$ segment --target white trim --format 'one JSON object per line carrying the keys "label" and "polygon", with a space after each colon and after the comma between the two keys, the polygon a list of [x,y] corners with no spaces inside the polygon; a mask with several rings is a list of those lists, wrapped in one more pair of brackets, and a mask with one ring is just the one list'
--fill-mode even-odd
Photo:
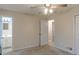
{"label": "white trim", "polygon": [[59,46],[54,46],[54,47],[63,51],[65,51],[69,53],[74,54],[73,52],[63,48],[57,47]]}
{"label": "white trim", "polygon": [[33,48],[38,47],[40,46],[38,45],[34,46],[32,46],[20,48],[14,49],[11,51],[15,51],[25,49]]}
{"label": "white trim", "polygon": [[75,48],[76,41],[75,43],[76,37],[76,14],[73,19],[73,53],[76,54],[76,46]]}
{"label": "white trim", "polygon": [[[35,48],[39,47],[40,46],[39,45],[35,46],[32,46],[21,48],[14,49],[11,51],[15,51],[24,49],[28,49]],[[40,47],[47,45],[47,44],[41,46]]]}
{"label": "white trim", "polygon": [[77,23],[76,17],[78,17],[79,15],[75,15],[73,21],[73,53],[76,54],[77,54],[76,51],[76,34],[77,32],[76,33],[77,29],[77,25],[76,27]]}

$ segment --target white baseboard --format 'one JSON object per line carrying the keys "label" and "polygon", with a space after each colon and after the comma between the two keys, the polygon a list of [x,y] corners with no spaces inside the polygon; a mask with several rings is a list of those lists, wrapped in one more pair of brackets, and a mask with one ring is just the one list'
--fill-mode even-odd
{"label": "white baseboard", "polygon": [[55,46],[54,47],[63,51],[65,51],[69,53],[74,54],[73,52],[66,49]]}
{"label": "white baseboard", "polygon": [[32,46],[21,48],[11,50],[13,51],[22,50],[23,49],[27,49],[39,47],[46,46],[48,44],[46,44],[39,46],[40,45]]}
{"label": "white baseboard", "polygon": [[20,48],[14,49],[12,50],[15,51],[24,49],[35,48],[33,47],[38,47],[38,45],[34,46],[32,46]]}

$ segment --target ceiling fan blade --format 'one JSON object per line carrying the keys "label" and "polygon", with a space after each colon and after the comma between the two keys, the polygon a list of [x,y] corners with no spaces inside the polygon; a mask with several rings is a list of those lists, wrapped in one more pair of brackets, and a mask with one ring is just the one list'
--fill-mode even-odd
{"label": "ceiling fan blade", "polygon": [[61,4],[59,5],[57,6],[59,7],[67,7],[67,4]]}
{"label": "ceiling fan blade", "polygon": [[67,7],[67,4],[55,4],[50,7],[52,8],[56,8],[63,7]]}
{"label": "ceiling fan blade", "polygon": [[38,6],[32,6],[29,8],[58,8],[63,7],[67,7],[67,4],[50,4],[51,6],[50,7],[46,7],[45,4],[44,5]]}
{"label": "ceiling fan blade", "polygon": [[43,4],[41,4],[39,5],[32,6],[29,8],[44,8]]}
{"label": "ceiling fan blade", "polygon": [[38,7],[34,6],[36,7],[30,7],[30,8],[35,9],[46,8],[42,6],[40,7]]}

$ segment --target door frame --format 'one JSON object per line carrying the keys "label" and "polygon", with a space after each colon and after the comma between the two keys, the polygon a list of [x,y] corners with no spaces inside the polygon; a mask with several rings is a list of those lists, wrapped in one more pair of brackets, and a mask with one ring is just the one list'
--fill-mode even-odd
{"label": "door frame", "polygon": [[[49,46],[51,46],[54,47],[55,45],[54,44],[55,42],[54,42],[55,41],[55,20],[54,19],[48,20],[48,40],[50,41],[48,42]],[[50,42],[51,40],[52,42]],[[51,30],[51,33],[50,33]],[[52,35],[50,36],[50,35]],[[51,38],[50,38],[51,37]]]}
{"label": "door frame", "polygon": [[41,47],[41,20],[39,20],[39,42],[38,46]]}
{"label": "door frame", "polygon": [[[13,30],[11,30],[12,34],[10,35],[12,35],[11,40],[11,50],[9,52],[13,50]],[[11,23],[10,21],[12,28],[10,29],[13,29],[13,17],[9,16],[1,16],[3,17],[7,17],[11,18]],[[2,39],[1,45],[3,45],[3,44],[4,40],[3,42],[4,38],[3,36]],[[3,26],[3,21],[2,23],[2,28]],[[2,52],[3,56],[4,54],[2,50]],[[9,23],[7,22],[8,23],[8,27],[9,27]],[[3,46],[2,49],[3,50]],[[2,29],[3,31],[3,28]]]}
{"label": "door frame", "polygon": [[73,51],[72,49],[73,54],[76,54],[76,35],[77,37],[76,32],[76,28],[77,30],[76,23],[76,17],[79,16],[79,15],[74,15],[73,24]]}

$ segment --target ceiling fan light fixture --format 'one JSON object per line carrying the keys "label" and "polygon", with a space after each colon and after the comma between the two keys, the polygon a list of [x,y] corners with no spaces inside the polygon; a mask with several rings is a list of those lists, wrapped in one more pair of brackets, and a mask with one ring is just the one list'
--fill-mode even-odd
{"label": "ceiling fan light fixture", "polygon": [[51,4],[46,4],[47,7],[51,6],[49,5]]}
{"label": "ceiling fan light fixture", "polygon": [[48,8],[45,8],[44,13],[47,14],[48,12]]}
{"label": "ceiling fan light fixture", "polygon": [[43,5],[47,8],[50,8],[51,6],[51,4],[45,4]]}
{"label": "ceiling fan light fixture", "polygon": [[51,9],[48,10],[50,11],[48,12],[53,13],[53,10]]}

